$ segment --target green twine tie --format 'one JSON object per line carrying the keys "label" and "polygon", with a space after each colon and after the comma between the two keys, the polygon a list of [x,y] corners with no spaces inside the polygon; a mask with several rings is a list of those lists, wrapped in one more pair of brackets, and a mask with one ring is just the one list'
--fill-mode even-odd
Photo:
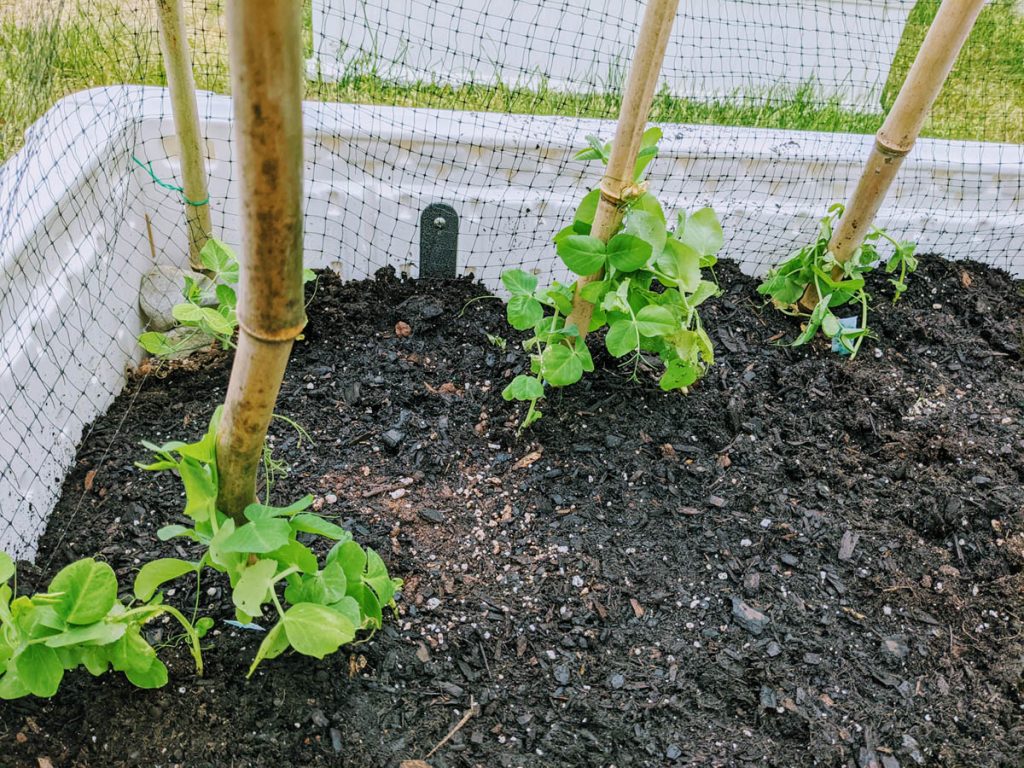
{"label": "green twine tie", "polygon": [[185,194],[183,188],[166,182],[159,178],[153,170],[151,162],[144,163],[133,154],[132,159],[138,166],[147,172],[153,181],[162,188],[180,194],[183,201],[188,205],[198,207],[205,205],[209,202],[209,195],[203,200],[198,202],[190,200]]}

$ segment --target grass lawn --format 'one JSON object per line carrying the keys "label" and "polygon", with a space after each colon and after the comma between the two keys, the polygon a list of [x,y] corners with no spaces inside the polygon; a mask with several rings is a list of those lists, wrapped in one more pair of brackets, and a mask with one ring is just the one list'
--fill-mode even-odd
{"label": "grass lawn", "polygon": [[[24,130],[61,96],[89,87],[119,83],[164,84],[152,0],[101,0],[89,4],[43,0],[0,0],[0,162],[21,145]],[[1024,143],[1024,20],[1011,0],[994,0],[983,12],[931,115],[924,132],[925,136]],[[562,92],[481,86],[396,85],[370,75],[357,75],[336,83],[309,82],[306,98],[319,100],[490,111],[615,118],[619,99],[615,94],[567,94]],[[747,104],[705,103],[658,94],[651,119],[659,121],[866,133],[873,133],[881,123],[881,115],[852,112],[817,97],[810,88]],[[185,0],[198,87],[225,93],[229,87],[221,0]],[[885,91],[884,105],[891,104],[940,1],[920,0],[909,18]]]}

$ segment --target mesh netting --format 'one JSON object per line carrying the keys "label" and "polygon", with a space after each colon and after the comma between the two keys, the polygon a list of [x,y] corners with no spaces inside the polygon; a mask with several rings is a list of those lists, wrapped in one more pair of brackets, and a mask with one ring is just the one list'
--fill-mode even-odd
{"label": "mesh netting", "polygon": [[[430,203],[447,203],[459,214],[458,272],[472,272],[495,289],[501,269],[515,266],[564,277],[549,245],[583,192],[596,184],[599,170],[571,158],[588,133],[610,138],[643,6],[640,1],[526,0],[506,4],[478,0],[307,0],[306,256],[309,267],[333,267],[346,278],[361,278],[388,264],[416,275],[420,259],[420,216]],[[5,404],[0,423],[0,548],[30,556],[83,433],[123,387],[125,368],[141,358],[136,339],[147,323],[139,309],[140,283],[156,264],[186,265],[187,246],[179,150],[165,84],[154,2],[37,3],[9,0],[0,9],[0,236],[4,282],[0,292],[0,390]],[[716,207],[727,233],[726,255],[758,271],[810,238],[828,203],[844,200],[938,6],[937,0],[854,2],[834,0],[701,0],[682,3],[650,119],[664,124],[665,138],[649,179],[669,208]],[[878,220],[895,235],[955,257],[967,256],[1019,272],[1022,267],[1013,239],[1024,163],[1024,22],[1013,2],[992,2],[983,12],[923,132]],[[185,0],[208,174],[213,235],[237,245],[237,168],[232,158],[226,37],[220,0]]]}

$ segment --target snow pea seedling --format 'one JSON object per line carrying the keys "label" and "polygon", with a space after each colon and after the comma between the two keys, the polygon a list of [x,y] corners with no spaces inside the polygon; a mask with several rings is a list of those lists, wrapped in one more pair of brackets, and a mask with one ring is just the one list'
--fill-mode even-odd
{"label": "snow pea seedling", "polygon": [[[403,581],[389,577],[385,563],[375,551],[353,542],[351,532],[309,511],[314,499],[309,495],[284,508],[256,502],[244,510],[245,521],[238,523],[217,510],[218,480],[216,461],[216,438],[221,409],[216,410],[205,435],[195,443],[171,442],[160,446],[144,443],[156,456],[156,462],[139,467],[149,470],[175,470],[183,481],[186,497],[185,513],[193,525],[168,525],[157,531],[161,541],[181,536],[202,545],[204,551],[196,562],[167,557],[144,564],[135,580],[135,594],[140,600],[150,599],[161,585],[187,573],[200,572],[206,565],[229,576],[237,620],[246,625],[262,615],[265,604],[271,604],[278,619],[262,641],[249,670],[250,677],[262,660],[275,658],[290,647],[305,655],[322,658],[355,639],[357,631],[381,628],[383,607],[395,608],[395,595]],[[299,537],[305,533],[334,541],[321,566],[316,555]],[[283,585],[283,601],[277,590]]]}
{"label": "snow pea seedling", "polygon": [[[781,264],[771,270],[758,288],[758,292],[771,298],[773,304],[784,313],[807,318],[803,331],[792,343],[792,347],[808,343],[820,331],[853,358],[859,350],[864,338],[872,334],[867,324],[870,296],[865,289],[865,276],[883,261],[878,249],[880,241],[887,241],[895,250],[883,264],[887,274],[897,274],[890,281],[894,288],[894,303],[907,290],[906,277],[916,269],[915,243],[896,240],[877,227],[866,236],[862,245],[849,260],[839,263],[828,249],[834,226],[845,210],[841,204],[834,204],[820,221],[818,237],[814,243],[799,250]],[[856,327],[846,327],[831,310],[846,305],[859,306],[860,321]],[[809,286],[815,287],[819,301],[809,313],[798,304]]]}
{"label": "snow pea seedling", "polygon": [[[656,355],[664,365],[658,382],[663,390],[687,390],[714,361],[712,342],[702,325],[697,307],[719,292],[717,284],[703,278],[702,270],[714,266],[724,237],[715,212],[706,207],[689,214],[679,212],[674,230],[669,230],[661,203],[641,183],[647,167],[656,156],[660,130],[652,127],[644,135],[634,170],[634,194],[625,201],[623,221],[607,243],[590,234],[601,195],[600,188],[588,192],[580,202],[572,224],[553,237],[558,256],[574,275],[585,276],[603,272],[602,279],[582,286],[581,297],[595,306],[588,333],[607,326],[604,345],[609,353],[632,367],[632,377]],[[502,281],[511,295],[507,305],[507,320],[516,329],[534,331],[524,345],[530,354],[531,373],[517,375],[502,392],[505,399],[530,403],[520,429],[528,427],[542,416],[537,404],[545,395],[546,386],[565,388],[595,369],[590,349],[577,326],[565,324],[573,305],[574,287],[557,281],[539,289],[537,277],[517,268],[503,272]],[[588,136],[589,146],[577,154],[576,159],[609,161],[611,144]]]}
{"label": "snow pea seedling", "polygon": [[119,601],[116,575],[108,564],[89,558],[73,562],[57,573],[44,593],[13,597],[15,592],[8,583],[15,575],[15,565],[7,554],[0,552],[0,699],[11,699],[29,695],[51,697],[56,693],[66,671],[82,666],[95,676],[103,675],[109,668],[123,672],[130,682],[141,688],[157,688],[167,683],[167,670],[141,632],[144,624],[163,613],[173,616],[182,626],[189,640],[198,673],[202,675],[202,659],[199,640],[213,623],[208,619],[200,619],[194,627],[179,611],[151,597],[137,605]]}
{"label": "snow pea seedling", "polygon": [[[192,330],[175,340],[166,333],[150,331],[140,334],[139,343],[149,353],[159,357],[165,357],[194,350],[208,343],[211,337],[224,349],[234,349],[234,335],[237,329],[237,287],[240,271],[237,258],[230,246],[211,237],[204,245],[199,254],[200,260],[210,280],[205,285],[189,275],[184,278],[183,301],[172,308],[172,314],[182,328]],[[303,269],[303,283],[309,283],[317,278],[311,269]]]}

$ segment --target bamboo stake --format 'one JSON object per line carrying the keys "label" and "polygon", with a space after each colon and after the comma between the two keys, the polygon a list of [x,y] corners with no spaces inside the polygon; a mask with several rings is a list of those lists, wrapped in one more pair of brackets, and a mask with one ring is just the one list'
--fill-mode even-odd
{"label": "bamboo stake", "polygon": [[[835,229],[828,248],[838,262],[848,261],[861,246],[905,158],[913,148],[921,129],[984,5],[987,0],[944,0],[941,5],[889,114],[876,135],[875,142],[856,186]],[[799,302],[804,309],[813,309],[819,298],[812,283]]]}
{"label": "bamboo stake", "polygon": [[290,0],[228,0],[227,21],[233,101],[235,142],[241,183],[242,252],[238,317],[239,339],[218,434],[217,461],[220,482],[218,508],[241,523],[243,509],[255,500],[256,473],[263,445],[292,345],[306,323],[302,279],[302,86],[301,3]]}
{"label": "bamboo stake", "polygon": [[185,22],[182,0],[157,0],[159,37],[171,99],[172,112],[180,149],[186,222],[189,235],[189,264],[194,271],[206,272],[199,258],[199,253],[211,234],[211,225],[207,176],[201,138],[193,72]]}
{"label": "bamboo stake", "polygon": [[[600,185],[601,194],[591,231],[592,235],[605,242],[613,236],[621,223],[625,206],[635,189],[633,171],[640,144],[652,103],[678,6],[680,0],[649,0],[638,35],[634,56],[626,84],[610,158]],[[587,335],[594,306],[582,298],[580,292],[583,287],[602,278],[602,272],[577,279],[572,311],[566,321],[566,326],[576,325],[582,338]]]}

